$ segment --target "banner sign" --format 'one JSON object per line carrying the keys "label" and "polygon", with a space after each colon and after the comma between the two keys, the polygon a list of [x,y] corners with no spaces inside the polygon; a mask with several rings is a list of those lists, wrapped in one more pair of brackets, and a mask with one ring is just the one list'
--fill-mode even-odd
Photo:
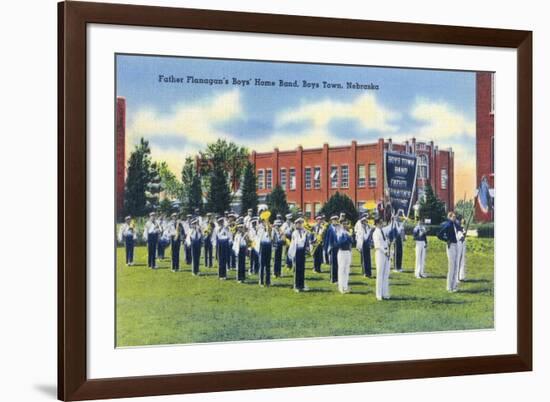
{"label": "banner sign", "polygon": [[386,151],[384,161],[386,185],[386,192],[389,196],[390,202],[395,214],[402,210],[406,217],[409,214],[416,183],[417,167],[417,159],[416,155]]}

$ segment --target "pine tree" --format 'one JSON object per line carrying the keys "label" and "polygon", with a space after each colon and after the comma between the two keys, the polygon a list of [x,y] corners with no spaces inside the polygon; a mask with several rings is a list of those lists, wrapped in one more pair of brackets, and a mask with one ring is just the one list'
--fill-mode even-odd
{"label": "pine tree", "polygon": [[159,206],[159,202],[160,194],[163,190],[162,181],[159,171],[159,165],[157,162],[153,162],[150,166],[148,173],[148,182],[146,188],[146,204],[147,212],[156,210]]}
{"label": "pine tree", "polygon": [[189,189],[187,207],[187,213],[193,214],[196,209],[198,209],[200,214],[204,213],[203,212],[202,187],[201,180],[199,175],[195,174],[191,182],[191,185]]}
{"label": "pine tree", "polygon": [[289,211],[289,206],[286,197],[286,193],[280,185],[277,185],[267,197],[266,201],[268,208],[271,213],[271,220],[273,221],[278,214],[285,216]]}
{"label": "pine tree", "polygon": [[210,186],[207,199],[207,207],[208,211],[222,214],[230,208],[231,199],[231,195],[227,179],[227,173],[224,168],[223,165],[214,161],[213,168],[210,179]]}
{"label": "pine tree", "polygon": [[140,142],[131,153],[127,165],[127,174],[125,186],[125,213],[136,217],[143,216],[147,213],[147,198],[146,194],[150,179],[150,171],[151,165],[150,154],[151,152],[147,141],[141,138]]}
{"label": "pine tree", "polygon": [[254,214],[258,213],[257,212],[258,203],[257,184],[257,180],[254,167],[248,160],[244,168],[243,180],[241,188],[242,211],[245,212],[249,209],[252,209]]}
{"label": "pine tree", "polygon": [[181,177],[182,186],[181,195],[181,213],[189,213],[189,197],[192,183],[196,173],[197,175],[194,161],[192,157],[187,157],[182,168]]}
{"label": "pine tree", "polygon": [[340,215],[341,212],[345,213],[347,219],[351,220],[352,222],[356,222],[358,218],[358,212],[352,200],[347,195],[336,192],[325,204],[321,210],[321,213],[325,214],[329,218],[334,215]]}
{"label": "pine tree", "polygon": [[445,206],[444,202],[437,198],[430,184],[428,183],[425,188],[425,195],[420,201],[419,216],[422,220],[427,218],[431,220],[431,224],[436,225],[440,224],[445,218]]}
{"label": "pine tree", "polygon": [[160,202],[159,204],[159,208],[160,212],[168,216],[171,214],[173,210],[172,203],[168,198],[163,198]]}

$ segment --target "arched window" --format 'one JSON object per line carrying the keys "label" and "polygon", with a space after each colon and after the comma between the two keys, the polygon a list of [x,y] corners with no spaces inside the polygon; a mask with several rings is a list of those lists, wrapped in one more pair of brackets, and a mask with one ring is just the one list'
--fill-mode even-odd
{"label": "arched window", "polygon": [[424,154],[420,154],[418,158],[418,178],[423,179],[428,179],[429,177],[429,164],[427,155]]}

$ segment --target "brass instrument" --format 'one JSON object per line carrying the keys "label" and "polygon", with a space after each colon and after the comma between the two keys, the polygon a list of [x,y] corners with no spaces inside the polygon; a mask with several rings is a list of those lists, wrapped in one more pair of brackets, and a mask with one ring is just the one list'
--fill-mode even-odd
{"label": "brass instrument", "polygon": [[315,241],[312,248],[311,254],[315,254],[315,253],[317,249],[321,244],[324,238],[326,230],[327,230],[329,226],[329,222],[325,222],[322,227],[321,231],[319,232],[315,238]]}

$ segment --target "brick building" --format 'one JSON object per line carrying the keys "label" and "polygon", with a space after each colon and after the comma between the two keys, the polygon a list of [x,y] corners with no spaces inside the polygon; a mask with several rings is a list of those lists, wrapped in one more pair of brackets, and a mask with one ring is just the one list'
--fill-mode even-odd
{"label": "brick building", "polygon": [[[476,187],[478,189],[484,176],[487,178],[493,196],[494,182],[494,73],[486,72],[478,72],[476,75]],[[490,221],[494,220],[493,211],[484,214],[476,201],[476,220],[481,221]]]}
{"label": "brick building", "polygon": [[125,166],[126,155],[125,154],[125,140],[126,118],[126,100],[122,97],[117,97],[116,102],[116,143],[115,147],[116,157],[116,203],[117,217],[121,215],[124,208],[124,198],[125,176],[126,171]]}
{"label": "brick building", "polygon": [[446,207],[452,209],[454,202],[454,156],[452,150],[441,150],[432,142],[417,142],[414,138],[402,144],[394,144],[391,139],[379,139],[376,143],[362,144],[352,141],[351,145],[330,147],[327,143],[320,148],[308,149],[298,146],[295,150],[281,151],[276,148],[271,152],[251,152],[250,159],[255,166],[258,179],[258,192],[261,201],[279,183],[285,190],[289,204],[300,208],[306,216],[312,217],[319,212],[325,202],[338,191],[349,196],[359,208],[367,201],[379,202],[384,196],[384,151],[389,150],[417,155],[418,159],[417,189],[413,202],[423,193],[425,185],[429,182],[439,198],[445,202]]}

